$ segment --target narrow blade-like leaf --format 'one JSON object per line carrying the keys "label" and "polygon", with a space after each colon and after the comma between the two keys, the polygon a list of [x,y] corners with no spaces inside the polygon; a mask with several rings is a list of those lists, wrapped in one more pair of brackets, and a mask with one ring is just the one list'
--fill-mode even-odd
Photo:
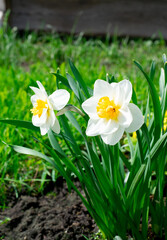
{"label": "narrow blade-like leaf", "polygon": [[161,132],[162,116],[161,108],[158,94],[157,93],[156,89],[152,81],[145,72],[141,66],[138,62],[134,61],[134,62],[136,65],[141,71],[145,77],[149,86],[149,87],[151,94],[152,99],[154,108],[154,118],[155,134],[155,141],[159,139]]}
{"label": "narrow blade-like leaf", "polygon": [[71,60],[69,58],[69,63],[72,71],[81,88],[85,94],[87,98],[90,97],[87,86],[86,85],[81,76],[79,72]]}
{"label": "narrow blade-like leaf", "polygon": [[39,127],[34,126],[32,123],[33,122],[27,121],[18,120],[6,119],[0,119],[0,122],[13,125],[17,127],[20,127],[28,129],[35,131],[39,131]]}

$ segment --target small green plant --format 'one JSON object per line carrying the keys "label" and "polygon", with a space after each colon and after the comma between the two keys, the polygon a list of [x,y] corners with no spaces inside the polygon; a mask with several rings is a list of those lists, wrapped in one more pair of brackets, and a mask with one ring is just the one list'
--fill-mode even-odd
{"label": "small green plant", "polygon": [[0,220],[0,225],[4,224],[10,221],[11,219],[8,217],[7,216],[4,220]]}
{"label": "small green plant", "polygon": [[[32,90],[36,93],[31,98],[33,105],[31,112],[33,113],[32,123],[27,121],[17,120],[0,120],[1,122],[23,127],[35,131],[40,131],[42,135],[48,134],[50,145],[44,141],[36,139],[37,145],[41,145],[45,147],[48,153],[47,155],[33,149],[14,145],[10,145],[16,152],[34,156],[43,159],[50,164],[66,179],[68,186],[70,192],[72,187],[78,194],[97,224],[102,233],[103,239],[126,239],[128,235],[138,240],[146,239],[150,230],[149,227],[151,223],[151,230],[156,236],[163,237],[167,232],[167,199],[165,194],[167,159],[166,153],[167,137],[166,128],[164,127],[167,104],[167,64],[166,57],[164,54],[164,68],[161,69],[161,75],[159,81],[160,95],[154,86],[155,70],[155,62],[152,63],[150,73],[146,73],[138,62],[135,63],[142,73],[148,85],[150,92],[147,99],[147,105],[143,107],[143,116],[138,106],[136,94],[129,81],[125,80],[118,83],[113,77],[106,76],[106,81],[98,80],[95,82],[94,91],[86,85],[77,69],[71,61],[69,61],[71,69],[74,77],[67,73],[65,77],[59,74],[59,70],[55,73],[57,89],[52,95],[48,96],[42,84],[38,82],[39,89],[33,87]],[[131,157],[127,158],[122,151],[121,140],[124,130],[127,136]],[[69,97],[68,91],[59,89],[62,83],[75,97],[78,102],[79,109],[75,106],[67,104]],[[75,185],[73,179],[73,174],[78,178],[85,195],[84,197]],[[78,131],[82,138],[82,148],[77,143],[72,126]],[[137,143],[133,144],[129,133],[137,130]],[[76,114],[80,114],[86,123],[81,124],[80,118],[75,118]],[[66,143],[66,149],[63,149],[60,143]],[[133,103],[129,103],[132,95]]]}

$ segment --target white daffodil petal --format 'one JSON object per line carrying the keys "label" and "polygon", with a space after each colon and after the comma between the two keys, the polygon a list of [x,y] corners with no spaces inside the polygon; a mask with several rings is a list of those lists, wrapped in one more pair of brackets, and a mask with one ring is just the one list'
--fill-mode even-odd
{"label": "white daffodil petal", "polygon": [[60,132],[60,125],[56,117],[55,120],[54,124],[51,128],[55,133],[59,134]]}
{"label": "white daffodil petal", "polygon": [[110,100],[114,100],[118,92],[117,91],[117,85],[119,84],[114,82],[110,84],[108,91],[108,95],[106,96],[108,96]]}
{"label": "white daffodil petal", "polygon": [[42,99],[40,100],[46,101],[47,97],[41,90],[35,87],[30,87],[34,92],[37,97],[37,99]]}
{"label": "white daffodil petal", "polygon": [[47,110],[48,109],[44,108],[41,116],[39,117],[38,115],[32,116],[32,121],[33,125],[39,127],[44,124],[46,123],[47,119]]}
{"label": "white daffodil petal", "polygon": [[103,121],[101,121],[101,125],[99,131],[100,136],[102,134],[106,134],[106,135],[110,134],[114,132],[118,129],[119,125],[118,122],[114,121],[110,119],[110,120],[103,119]]}
{"label": "white daffodil petal", "polygon": [[113,133],[109,135],[103,134],[105,135],[101,135],[103,141],[107,144],[111,145],[115,145],[120,140],[123,135],[124,131],[124,128],[120,127],[119,126],[118,130]]}
{"label": "white daffodil petal", "polygon": [[35,104],[38,99],[39,99],[37,95],[33,95],[32,97],[31,95],[31,101],[33,105]]}
{"label": "white daffodil petal", "polygon": [[95,97],[91,97],[88,99],[84,102],[83,101],[82,107],[84,111],[88,114],[90,118],[95,119],[99,119],[99,116],[97,114],[97,109],[96,109],[99,99],[100,98]]}
{"label": "white daffodil petal", "polygon": [[143,124],[144,123],[144,119],[141,111],[135,104],[131,103],[129,103],[128,106],[131,112],[133,119],[133,120],[129,127],[124,130],[130,133],[138,130]]}
{"label": "white daffodil petal", "polygon": [[131,112],[127,106],[125,107],[124,108],[119,110],[119,112],[118,121],[121,126],[125,128],[129,127],[132,122],[133,118]]}
{"label": "white daffodil petal", "polygon": [[37,83],[39,87],[39,88],[43,94],[47,97],[47,94],[44,87],[41,82],[37,81]]}
{"label": "white daffodil petal", "polygon": [[113,88],[113,98],[116,105],[120,105],[122,106],[126,105],[130,102],[132,94],[132,85],[129,80],[127,80],[125,79],[118,83],[113,86],[114,90]]}
{"label": "white daffodil petal", "polygon": [[51,127],[54,125],[56,117],[54,111],[52,110],[49,111],[49,117],[48,115],[47,122],[46,123]]}
{"label": "white daffodil petal", "polygon": [[41,90],[35,87],[31,87],[30,85],[30,87],[34,92],[37,96],[41,96],[42,95]]}
{"label": "white daffodil petal", "polygon": [[121,92],[123,96],[124,100],[124,103],[128,104],[130,102],[132,95],[132,85],[130,81],[125,79],[118,83],[121,88]]}
{"label": "white daffodil petal", "polygon": [[118,83],[110,85],[112,86],[112,99],[110,97],[110,100],[115,100],[114,101],[114,103],[117,105],[122,105],[123,103],[123,95],[122,90]]}
{"label": "white daffodil petal", "polygon": [[110,84],[107,82],[103,80],[98,79],[98,80],[95,81],[94,88],[94,92],[93,94],[95,97],[99,97],[106,96],[109,94],[110,90]]}
{"label": "white daffodil petal", "polygon": [[95,136],[99,135],[99,131],[101,127],[103,119],[102,121],[102,119],[96,120],[89,119],[86,131],[86,135],[89,136]]}
{"label": "white daffodil petal", "polygon": [[46,125],[44,125],[40,127],[41,135],[45,135],[49,130],[50,129],[48,125],[44,124]]}
{"label": "white daffodil petal", "polygon": [[60,89],[58,90],[57,90],[54,92],[49,96],[49,100],[52,105],[55,111],[56,110],[60,110],[68,103],[70,96],[69,92],[66,90]]}

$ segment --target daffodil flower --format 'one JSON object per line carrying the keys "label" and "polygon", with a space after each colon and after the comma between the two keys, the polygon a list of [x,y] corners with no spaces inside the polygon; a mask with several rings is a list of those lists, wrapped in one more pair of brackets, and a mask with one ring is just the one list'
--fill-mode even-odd
{"label": "daffodil flower", "polygon": [[58,121],[55,115],[54,110],[58,111],[64,108],[67,103],[68,103],[70,96],[69,92],[61,89],[54,92],[49,96],[47,94],[44,87],[43,86],[38,80],[37,83],[39,88],[34,87],[30,87],[34,92],[36,94],[31,97],[31,101],[33,105],[33,108],[29,111],[31,111],[33,115],[32,118],[32,122],[34,126],[40,127],[41,135],[45,135],[49,130],[51,128],[54,132],[58,134],[60,131],[60,126]]}
{"label": "daffodil flower", "polygon": [[133,132],[139,129],[143,125],[144,121],[143,116],[139,108],[134,104],[130,102],[132,94],[132,86],[129,80],[124,80],[118,83],[113,83],[109,84],[109,83],[103,80],[96,80],[94,85],[94,89],[93,96],[85,101],[82,105],[83,110],[88,114],[90,118],[88,122],[88,127],[87,125],[86,133],[88,136],[92,136],[101,135],[102,139],[106,144],[115,145],[121,138],[124,132],[125,131],[129,132]]}

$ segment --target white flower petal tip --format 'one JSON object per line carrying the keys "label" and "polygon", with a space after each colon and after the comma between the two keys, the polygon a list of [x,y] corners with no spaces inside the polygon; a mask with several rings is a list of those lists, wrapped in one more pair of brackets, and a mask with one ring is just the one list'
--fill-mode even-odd
{"label": "white flower petal tip", "polygon": [[60,132],[60,125],[56,117],[54,125],[51,127],[52,131],[53,131],[57,134],[61,133]]}
{"label": "white flower petal tip", "polygon": [[39,88],[41,90],[45,91],[45,89],[41,82],[40,81],[36,81]]}
{"label": "white flower petal tip", "polygon": [[141,128],[141,127],[144,123],[144,118],[141,111],[135,104],[131,103],[128,104],[129,109],[131,112],[133,120],[132,121],[128,128],[124,129],[129,133],[131,133],[136,131]]}
{"label": "white flower petal tip", "polygon": [[58,89],[60,90],[57,90],[54,92],[49,96],[49,100],[52,105],[54,109],[55,110],[60,110],[65,107],[65,106],[68,102],[70,98],[70,95],[68,91],[63,89]]}
{"label": "white flower petal tip", "polygon": [[48,96],[43,85],[38,81],[37,82],[39,88],[34,87],[30,87],[34,92],[36,94],[31,97],[31,101],[33,105],[33,108],[29,111],[31,111],[33,115],[32,118],[32,122],[34,126],[40,127],[41,135],[45,135],[51,128],[55,133],[59,134],[60,132],[60,126],[58,121],[55,115],[54,110],[60,110],[68,103],[70,96],[69,92],[65,90],[58,90],[48,97]]}
{"label": "white flower petal tip", "polygon": [[96,80],[94,87],[94,93],[92,97],[83,102],[82,106],[83,110],[87,113],[90,118],[88,124],[86,131],[87,136],[95,136],[100,135],[105,143],[110,145],[114,145],[119,142],[123,135],[124,131],[132,132],[137,130],[143,125],[144,121],[142,114],[140,110],[135,104],[129,103],[131,99],[132,95],[132,85],[129,80],[126,79],[118,83],[113,83],[109,84],[109,83],[103,80]]}
{"label": "white flower petal tip", "polygon": [[123,81],[119,82],[120,89],[121,87],[121,92],[123,95],[123,100],[125,103],[129,103],[131,99],[132,93],[132,85],[130,81],[125,79],[126,80],[121,80]]}
{"label": "white flower petal tip", "polygon": [[104,96],[105,93],[108,89],[110,85],[109,83],[103,80],[99,79],[95,81],[94,87],[94,91],[93,95],[96,96]]}
{"label": "white flower petal tip", "polygon": [[124,128],[120,127],[119,126],[118,130],[108,135],[104,134],[105,135],[101,135],[102,139],[106,144],[110,145],[114,145],[118,143],[122,137],[124,132]]}

